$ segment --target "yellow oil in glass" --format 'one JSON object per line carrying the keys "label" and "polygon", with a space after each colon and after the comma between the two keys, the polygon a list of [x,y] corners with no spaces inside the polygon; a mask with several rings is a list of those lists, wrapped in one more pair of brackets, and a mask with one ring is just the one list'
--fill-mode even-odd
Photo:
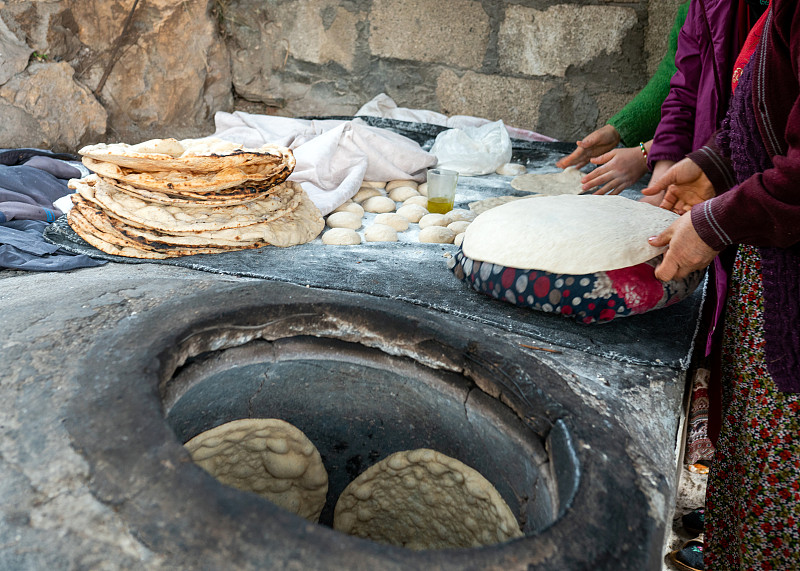
{"label": "yellow oil in glass", "polygon": [[454,203],[454,199],[450,199],[443,197],[429,197],[427,203],[429,213],[435,213],[444,214],[452,210]]}

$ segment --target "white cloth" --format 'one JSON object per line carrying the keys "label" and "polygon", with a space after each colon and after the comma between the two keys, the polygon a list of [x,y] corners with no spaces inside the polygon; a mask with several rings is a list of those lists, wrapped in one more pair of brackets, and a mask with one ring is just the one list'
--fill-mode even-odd
{"label": "white cloth", "polygon": [[293,151],[297,165],[289,179],[301,184],[322,214],[326,215],[357,193],[363,181],[415,180],[421,182],[425,180],[426,169],[436,164],[436,158],[412,140],[387,130],[369,126],[361,120],[307,120],[234,112],[217,112],[215,116],[216,131],[214,137],[241,144],[247,147],[256,147],[269,143],[285,146]]}
{"label": "white cloth", "polygon": [[[398,107],[394,100],[383,92],[362,106],[355,116],[362,116],[379,117],[414,122],[427,123],[452,128],[465,129],[475,127],[480,127],[493,121],[484,118],[462,115],[449,116],[432,111],[404,108]],[[552,142],[557,140],[529,130],[504,125],[511,138],[532,141]]]}

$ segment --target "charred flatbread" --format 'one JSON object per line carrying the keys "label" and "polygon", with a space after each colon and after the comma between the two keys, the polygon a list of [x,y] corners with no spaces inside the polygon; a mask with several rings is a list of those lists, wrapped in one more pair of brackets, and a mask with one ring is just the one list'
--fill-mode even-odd
{"label": "charred flatbread", "polygon": [[263,199],[229,207],[223,206],[208,206],[185,208],[175,205],[166,205],[137,198],[122,192],[100,179],[95,180],[93,184],[74,179],[70,183],[84,199],[135,226],[155,229],[165,232],[194,232],[242,227],[262,222],[269,222],[277,219],[296,209],[305,193],[297,183],[287,182]]}
{"label": "charred flatbread", "polygon": [[285,181],[294,168],[294,158],[286,156],[292,160],[274,163],[263,163],[223,168],[219,171],[203,172],[196,172],[181,170],[173,170],[146,172],[120,166],[111,162],[96,160],[87,156],[82,157],[83,164],[92,171],[102,176],[139,188],[158,192],[189,193],[200,195],[219,192],[226,189],[243,185],[247,183],[267,189]]}
{"label": "charred flatbread", "polygon": [[80,155],[91,159],[115,164],[119,166],[142,172],[188,171],[192,173],[217,173],[229,168],[248,168],[258,165],[270,166],[281,165],[288,165],[290,173],[294,168],[295,162],[292,152],[287,148],[275,145],[265,145],[253,149],[214,138],[178,140],[172,139],[157,139],[133,145],[123,143],[90,145],[79,150]]}

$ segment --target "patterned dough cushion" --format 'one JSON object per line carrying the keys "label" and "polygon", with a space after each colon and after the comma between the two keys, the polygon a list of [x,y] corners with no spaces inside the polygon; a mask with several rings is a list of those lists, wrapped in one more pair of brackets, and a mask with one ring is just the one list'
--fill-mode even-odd
{"label": "patterned dough cushion", "polygon": [[704,271],[695,272],[682,280],[662,282],[653,274],[664,250],[649,246],[647,237],[660,233],[678,216],[652,206],[616,196],[581,195],[533,198],[516,201],[491,210],[477,217],[468,229],[462,246],[450,263],[454,275],[472,286],[475,290],[500,300],[541,311],[558,313],[587,323],[606,322],[615,318],[643,313],[671,305],[691,295],[702,279]]}

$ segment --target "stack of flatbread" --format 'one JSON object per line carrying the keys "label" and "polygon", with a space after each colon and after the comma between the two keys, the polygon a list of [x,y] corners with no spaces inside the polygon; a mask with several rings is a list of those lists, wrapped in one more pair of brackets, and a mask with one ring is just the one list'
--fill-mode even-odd
{"label": "stack of flatbread", "polygon": [[177,141],[173,139],[158,139],[134,145],[120,144],[101,144],[84,147],[79,151],[83,162],[93,173],[86,178],[70,180],[74,206],[68,216],[69,225],[87,242],[106,253],[130,257],[153,259],[254,248],[269,245],[284,247],[306,243],[315,238],[325,225],[321,214],[300,185],[286,180],[296,165],[290,149],[269,144],[254,149],[212,138]]}

